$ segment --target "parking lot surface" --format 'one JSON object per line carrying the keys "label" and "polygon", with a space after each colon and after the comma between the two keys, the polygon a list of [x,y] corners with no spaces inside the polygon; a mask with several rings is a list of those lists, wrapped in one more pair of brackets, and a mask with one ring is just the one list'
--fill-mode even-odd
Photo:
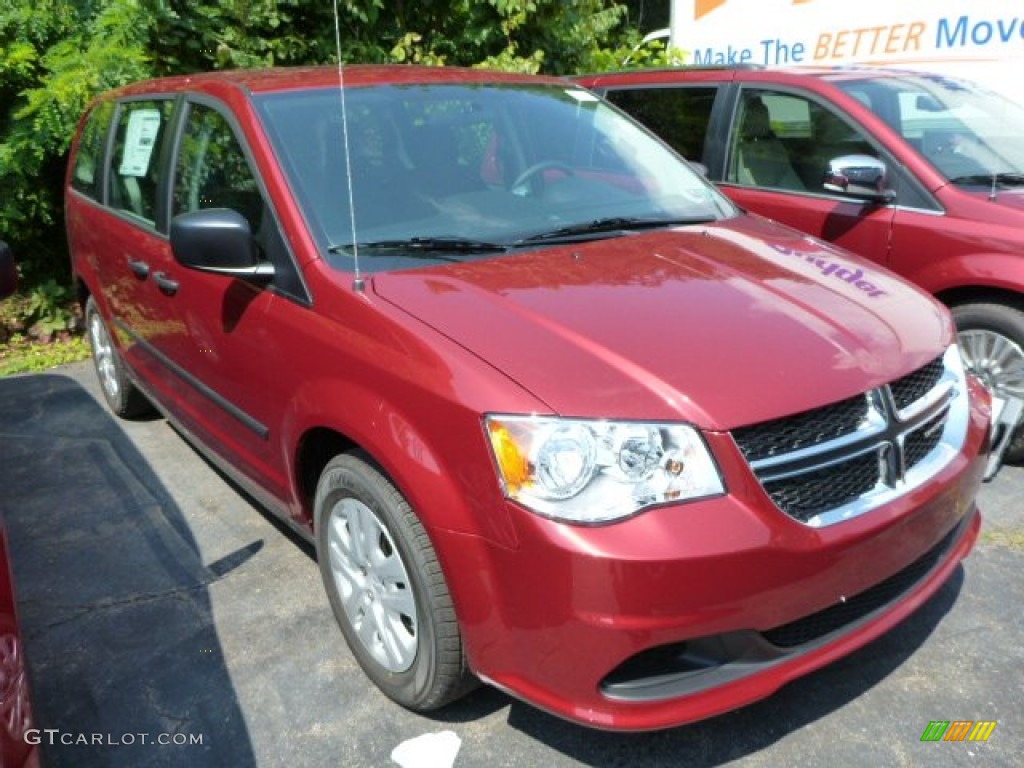
{"label": "parking lot surface", "polygon": [[[88,361],[41,374],[0,379],[0,509],[8,527],[19,607],[45,766],[406,766],[716,766],[1020,766],[1024,747],[1024,467],[1008,467],[981,492],[980,503],[985,519],[980,544],[944,588],[905,623],[864,649],[779,691],[768,700],[701,723],[650,734],[606,734],[564,722],[486,687],[430,718],[410,713],[387,700],[363,677],[334,623],[311,549],[280,527],[200,457],[163,419],[117,422],[103,405]],[[930,721],[996,721],[988,742],[921,742]]]}

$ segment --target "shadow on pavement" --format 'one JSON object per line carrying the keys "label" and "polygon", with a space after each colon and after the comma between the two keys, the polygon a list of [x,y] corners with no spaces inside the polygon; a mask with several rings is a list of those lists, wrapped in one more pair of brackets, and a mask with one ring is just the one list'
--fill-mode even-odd
{"label": "shadow on pavement", "polygon": [[55,374],[0,379],[0,511],[7,524],[21,624],[31,679],[36,728],[57,730],[40,733],[44,762],[48,767],[202,765],[242,767],[255,765],[249,734],[218,642],[207,586],[252,555],[259,543],[205,567],[182,514],[152,470],[109,414],[72,379]]}

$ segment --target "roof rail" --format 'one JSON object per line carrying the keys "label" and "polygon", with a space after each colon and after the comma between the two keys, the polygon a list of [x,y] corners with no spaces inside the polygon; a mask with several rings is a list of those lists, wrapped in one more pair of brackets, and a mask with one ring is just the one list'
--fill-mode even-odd
{"label": "roof rail", "polygon": [[737,63],[728,65],[669,65],[640,68],[631,68],[584,73],[567,76],[569,79],[604,76],[631,73],[651,73],[680,70],[691,71],[737,71],[764,70],[769,68],[763,65],[752,63]]}

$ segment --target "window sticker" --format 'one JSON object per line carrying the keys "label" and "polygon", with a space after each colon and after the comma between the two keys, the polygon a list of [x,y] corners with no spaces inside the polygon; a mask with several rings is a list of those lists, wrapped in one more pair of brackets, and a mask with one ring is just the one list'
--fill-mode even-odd
{"label": "window sticker", "polygon": [[124,153],[119,170],[120,175],[128,177],[142,177],[146,175],[150,163],[161,121],[161,115],[159,109],[139,109],[132,112],[129,116],[125,139]]}

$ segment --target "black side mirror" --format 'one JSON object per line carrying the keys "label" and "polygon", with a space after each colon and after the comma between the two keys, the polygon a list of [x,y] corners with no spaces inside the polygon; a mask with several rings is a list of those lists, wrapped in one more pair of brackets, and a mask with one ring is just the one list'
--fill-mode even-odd
{"label": "black side mirror", "polygon": [[6,242],[0,240],[0,299],[5,298],[10,295],[16,290],[18,281],[16,264],[12,250]]}
{"label": "black side mirror", "polygon": [[259,261],[257,248],[248,221],[236,211],[224,208],[198,210],[178,215],[170,223],[170,244],[176,260],[184,266],[193,269],[233,277],[258,284],[267,284],[274,276],[274,269],[271,264]]}
{"label": "black side mirror", "polygon": [[831,160],[825,173],[823,183],[823,190],[867,201],[882,203],[889,203],[895,201],[895,192],[888,187],[888,175],[885,163],[877,158],[869,155],[854,154],[837,157]]}

